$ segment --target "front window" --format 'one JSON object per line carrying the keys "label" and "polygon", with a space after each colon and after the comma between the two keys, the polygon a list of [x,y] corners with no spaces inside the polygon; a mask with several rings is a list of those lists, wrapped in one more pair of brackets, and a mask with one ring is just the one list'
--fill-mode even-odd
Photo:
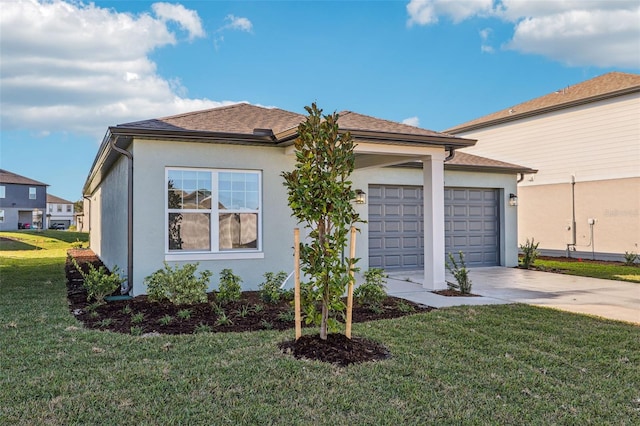
{"label": "front window", "polygon": [[36,188],[34,187],[30,187],[29,190],[29,199],[35,200],[36,198]]}
{"label": "front window", "polygon": [[62,205],[58,204],[57,207],[57,212],[62,212]]}
{"label": "front window", "polygon": [[256,251],[260,249],[260,205],[261,201],[260,186],[261,173],[254,171],[208,170],[195,169],[168,169],[166,174],[167,194],[167,247],[169,252],[202,252],[217,253],[233,251]]}
{"label": "front window", "polygon": [[0,198],[5,198],[6,194],[6,190],[4,185],[0,185]]}
{"label": "front window", "polygon": [[72,205],[66,205],[66,211],[67,213],[71,213],[72,211]]}
{"label": "front window", "polygon": [[5,211],[4,210],[0,210],[0,223],[4,223],[5,213]]}

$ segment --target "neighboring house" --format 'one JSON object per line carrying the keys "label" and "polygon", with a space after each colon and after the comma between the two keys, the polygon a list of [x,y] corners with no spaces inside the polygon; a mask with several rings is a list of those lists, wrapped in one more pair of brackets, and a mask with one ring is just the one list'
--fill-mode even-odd
{"label": "neighboring house", "polygon": [[526,164],[540,171],[535,175],[526,176],[518,185],[519,204],[518,208],[519,242],[524,243],[528,237],[540,242],[539,250],[544,254],[620,260],[625,252],[640,252],[640,75],[617,72],[612,72],[454,127],[445,131],[462,137],[476,139],[479,143],[463,151],[504,161]]}
{"label": "neighboring house", "polygon": [[23,229],[41,229],[43,225],[43,217],[46,206],[46,198],[47,184],[4,170],[0,169],[0,230],[5,231]]}
{"label": "neighboring house", "polygon": [[68,229],[70,226],[75,224],[74,213],[74,206],[73,202],[66,200],[50,194],[47,194],[47,211],[46,215],[47,219],[47,228],[57,228]]}
{"label": "neighboring house", "polygon": [[[144,278],[163,266],[164,261],[181,264],[199,262],[200,268],[212,270],[214,287],[220,270],[230,268],[242,277],[245,288],[256,289],[266,272],[289,271],[293,269],[293,230],[297,225],[291,214],[281,173],[293,169],[295,164],[294,140],[297,136],[297,126],[307,118],[297,113],[242,104],[157,119],[124,124],[109,128],[83,188],[85,225],[90,227],[90,245],[108,267],[119,266],[126,271],[128,283],[123,292],[145,293]],[[515,193],[517,173],[532,173],[532,169],[465,154],[453,155],[455,149],[471,146],[475,141],[346,111],[340,113],[339,124],[342,132],[349,131],[356,142],[356,169],[352,175],[353,189],[363,191],[365,199],[354,205],[365,223],[359,224],[356,254],[360,268],[381,267],[389,271],[424,269],[426,288],[445,288],[445,252],[465,251],[469,266],[486,265],[517,265],[516,208],[509,206],[510,194]]]}

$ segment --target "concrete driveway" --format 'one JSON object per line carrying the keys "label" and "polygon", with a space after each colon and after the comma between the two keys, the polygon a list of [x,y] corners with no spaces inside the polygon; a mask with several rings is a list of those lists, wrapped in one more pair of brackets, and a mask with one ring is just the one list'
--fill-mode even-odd
{"label": "concrete driveway", "polygon": [[[571,312],[598,316],[606,318],[640,324],[640,284],[527,270],[501,267],[470,268],[470,277],[472,281],[472,292],[484,297],[450,297],[440,296],[422,288],[423,272],[400,272],[390,274],[387,284],[387,291],[391,295],[435,307],[444,307],[460,305],[473,305],[521,303],[554,308]],[[448,281],[454,281],[451,276],[447,276]]]}

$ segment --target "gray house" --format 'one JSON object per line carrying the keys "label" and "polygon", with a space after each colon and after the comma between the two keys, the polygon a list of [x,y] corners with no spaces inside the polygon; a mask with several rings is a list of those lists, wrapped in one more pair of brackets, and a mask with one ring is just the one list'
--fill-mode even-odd
{"label": "gray house", "polygon": [[36,228],[41,229],[43,225],[43,217],[46,207],[46,198],[47,184],[4,170],[0,169],[0,230],[6,231],[12,230]]}
{"label": "gray house", "polygon": [[[109,127],[83,188],[85,225],[90,228],[90,246],[110,268],[117,265],[127,273],[128,283],[124,291],[136,295],[146,293],[144,278],[163,266],[164,261],[174,264],[199,262],[200,268],[211,270],[215,276],[227,267],[242,277],[245,289],[256,289],[266,271],[293,270],[292,235],[296,222],[291,216],[281,172],[294,169],[295,157],[293,142],[297,135],[297,126],[306,116],[279,109],[241,104]],[[445,288],[445,253],[463,251],[470,266],[517,265],[517,208],[514,204],[519,175],[536,172],[528,168],[467,154],[456,154],[456,149],[475,145],[475,141],[347,111],[340,113],[339,124],[342,132],[349,131],[355,140],[356,168],[352,176],[353,187],[362,194],[354,203],[361,217],[368,222],[361,224],[355,252],[361,268],[380,267],[389,271],[420,270],[425,273],[425,288]]]}

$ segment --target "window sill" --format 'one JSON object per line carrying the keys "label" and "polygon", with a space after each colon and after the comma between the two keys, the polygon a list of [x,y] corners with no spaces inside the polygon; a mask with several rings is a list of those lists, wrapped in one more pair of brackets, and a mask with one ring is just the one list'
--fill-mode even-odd
{"label": "window sill", "polygon": [[219,260],[236,260],[259,259],[264,259],[264,252],[233,252],[211,253],[185,252],[187,253],[165,253],[165,261],[196,261]]}

